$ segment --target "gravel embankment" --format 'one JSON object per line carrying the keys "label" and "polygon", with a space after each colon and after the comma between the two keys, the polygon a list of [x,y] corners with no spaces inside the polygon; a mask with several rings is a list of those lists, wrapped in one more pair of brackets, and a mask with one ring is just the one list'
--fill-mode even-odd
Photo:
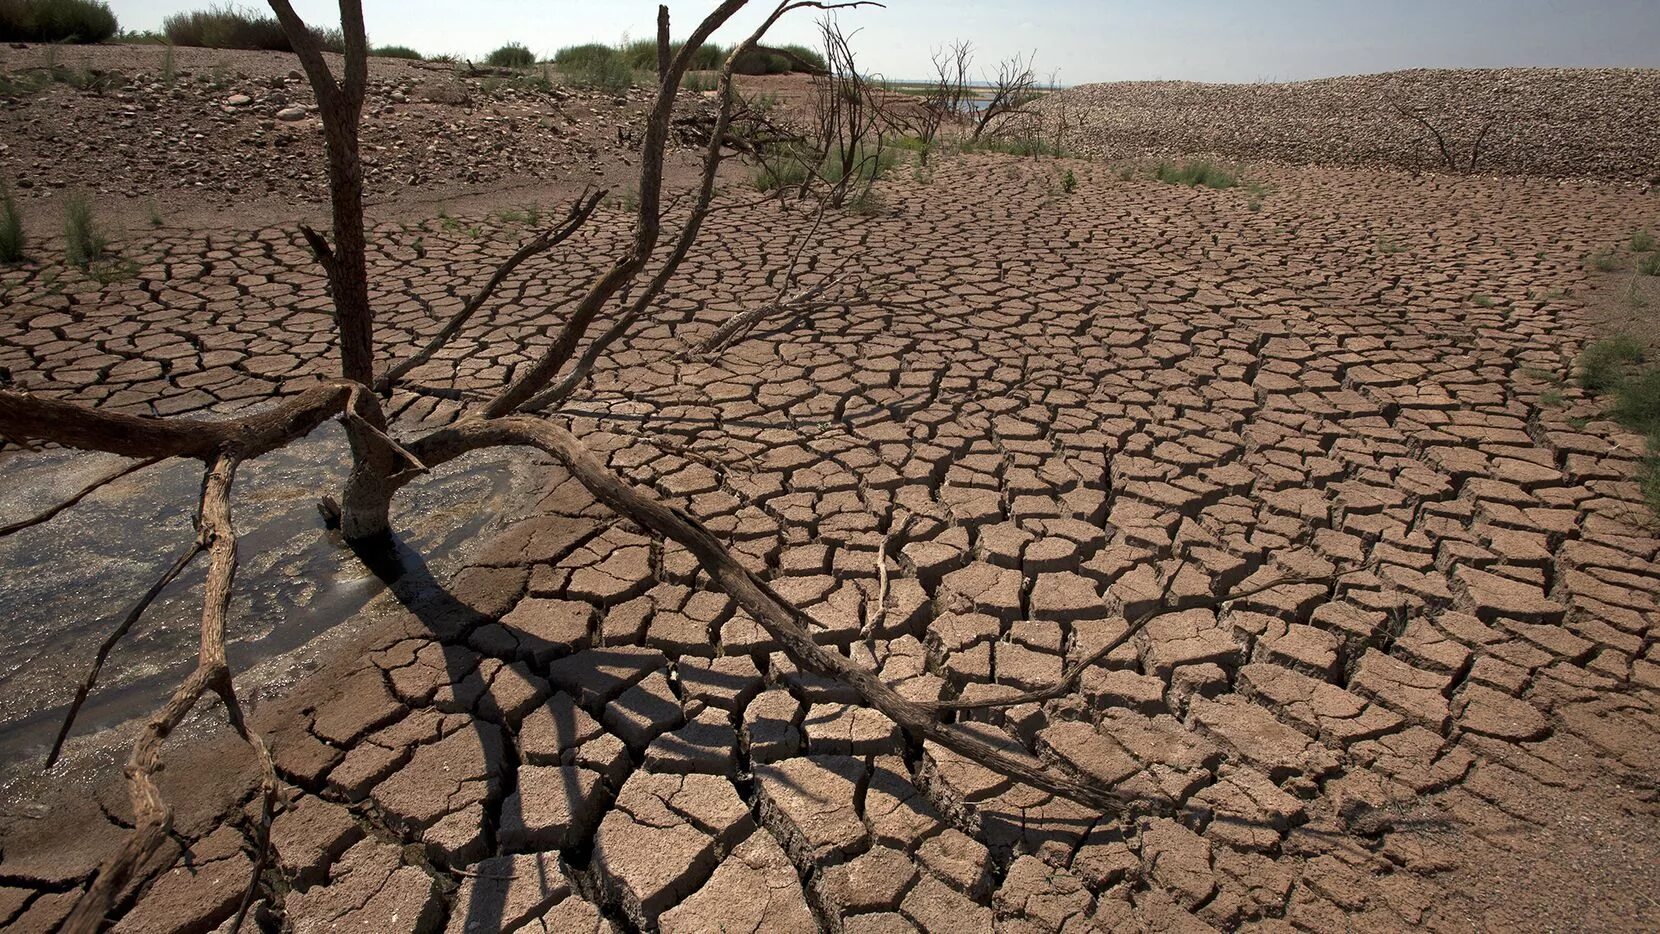
{"label": "gravel embankment", "polygon": [[1431,131],[1397,111],[1397,105],[1421,114],[1443,134],[1455,159],[1466,163],[1474,140],[1488,127],[1477,165],[1478,172],[1660,182],[1660,69],[1498,69],[1494,70],[1418,70],[1280,84],[1208,84],[1189,82],[1130,82],[1083,85],[1053,95],[1037,105],[1049,122],[1065,114],[1067,147],[1087,155],[1111,159],[1211,154],[1228,159],[1445,169],[1444,162]]}

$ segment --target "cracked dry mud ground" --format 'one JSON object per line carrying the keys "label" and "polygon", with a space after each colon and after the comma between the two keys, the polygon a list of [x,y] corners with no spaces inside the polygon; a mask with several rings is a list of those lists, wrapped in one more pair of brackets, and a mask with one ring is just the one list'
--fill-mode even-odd
{"label": "cracked dry mud ground", "polygon": [[[758,334],[714,362],[683,351],[754,294],[801,221],[767,207],[721,214],[659,318],[599,372],[575,426],[616,467],[702,518],[818,621],[817,634],[918,698],[981,697],[1046,685],[1157,597],[1165,573],[1178,600],[1292,573],[1368,564],[1339,585],[1298,585],[1158,620],[1063,699],[976,718],[987,735],[1143,797],[1151,813],[1123,821],[1022,789],[953,754],[914,744],[836,685],[796,672],[755,624],[708,587],[685,551],[642,536],[550,466],[544,497],[451,582],[403,581],[400,611],[351,655],[257,715],[294,794],[273,830],[276,857],[256,917],[282,930],[1288,930],[1652,929],[1659,923],[1657,541],[1631,478],[1640,446],[1570,388],[1545,401],[1592,332],[1579,317],[1585,253],[1653,217],[1660,201],[1608,186],[1316,169],[1257,169],[1271,191],[1254,213],[1245,195],[1118,180],[1104,167],[1078,163],[1079,191],[1060,195],[1054,165],[981,156],[887,186],[888,217],[829,217],[816,268],[851,254],[862,275],[914,304],[849,308]],[[329,369],[323,289],[292,234],[268,229],[134,244],[140,278],[108,286],[9,272],[0,362],[37,391],[161,414],[230,408]],[[237,747],[174,748],[165,781],[180,808],[175,866],[125,901],[118,930],[211,930],[229,917],[249,877],[249,770]],[[540,263],[472,333],[482,343],[417,373],[425,392],[397,397],[406,416],[435,422],[529,355],[621,225],[613,212],[590,241]],[[123,793],[68,794],[44,820],[10,819],[0,864],[0,918],[19,931],[50,928],[121,831]],[[409,224],[375,231],[383,328],[402,352],[513,241]]]}

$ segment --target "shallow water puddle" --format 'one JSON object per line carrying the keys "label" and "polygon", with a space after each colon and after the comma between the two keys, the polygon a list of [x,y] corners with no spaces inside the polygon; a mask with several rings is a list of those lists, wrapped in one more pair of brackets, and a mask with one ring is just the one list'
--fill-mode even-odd
{"label": "shallow water puddle", "polygon": [[[37,770],[98,644],[189,542],[202,470],[198,462],[179,460],[142,470],[100,490],[51,521],[0,540],[0,637],[9,647],[0,657],[0,785],[24,771]],[[327,534],[316,505],[321,495],[338,495],[349,460],[343,428],[331,421],[300,442],[239,467],[232,500],[240,557],[226,647],[245,699],[290,683],[304,673],[303,646],[349,619],[386,586],[352,553]],[[401,558],[425,561],[440,579],[454,570],[467,543],[514,504],[530,483],[534,466],[525,454],[489,450],[457,460],[405,488],[393,508]],[[76,735],[92,733],[154,710],[195,661],[204,561],[202,557],[156,601],[111,657],[77,722]],[[54,450],[0,462],[0,524],[33,515],[115,468],[121,458]]]}

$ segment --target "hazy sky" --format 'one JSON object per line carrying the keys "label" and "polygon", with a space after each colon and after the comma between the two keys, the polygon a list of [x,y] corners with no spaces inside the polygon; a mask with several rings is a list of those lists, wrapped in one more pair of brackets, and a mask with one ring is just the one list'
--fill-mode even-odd
{"label": "hazy sky", "polygon": [[[1660,66],[1660,3],[1655,0],[1117,0],[1063,0],[1028,3],[934,0],[891,0],[887,8],[842,13],[844,24],[862,29],[855,45],[862,67],[899,79],[925,75],[930,48],[957,36],[974,42],[982,65],[1011,53],[1035,50],[1040,73],[1056,70],[1062,83],[1155,78],[1215,81],[1288,80],[1419,67],[1574,66]],[[543,55],[562,45],[651,35],[657,4],[643,0],[364,0],[370,41],[476,58],[503,42],[519,40]],[[127,29],[157,28],[167,13],[210,5],[207,0],[112,0],[111,6]],[[813,13],[801,10],[774,29],[773,41],[814,43]],[[670,2],[677,38],[714,4],[713,0]],[[301,15],[314,24],[337,21],[337,5],[326,0],[293,0]],[[771,2],[755,0],[716,40],[747,34]]]}

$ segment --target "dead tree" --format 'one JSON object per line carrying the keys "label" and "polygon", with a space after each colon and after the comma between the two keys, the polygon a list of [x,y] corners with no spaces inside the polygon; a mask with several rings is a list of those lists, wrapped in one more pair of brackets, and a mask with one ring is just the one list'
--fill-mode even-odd
{"label": "dead tree", "polygon": [[970,140],[978,141],[993,122],[1001,116],[1019,111],[1038,96],[1036,89],[1037,80],[1032,65],[1035,53],[1030,56],[1019,54],[999,62],[996,77],[987,77],[991,92],[985,100],[985,104],[976,115]]}
{"label": "dead tree", "polygon": [[1425,116],[1421,111],[1397,102],[1392,106],[1401,115],[1417,123],[1429,132],[1436,144],[1443,163],[1450,173],[1471,174],[1476,170],[1485,140],[1492,128],[1494,121],[1489,120],[1483,124],[1471,144],[1467,158],[1461,159],[1456,157],[1445,133]]}
{"label": "dead tree", "polygon": [[848,37],[833,17],[826,16],[819,25],[826,66],[825,73],[816,80],[812,116],[805,145],[770,150],[763,155],[762,163],[775,177],[801,180],[792,183],[800,197],[821,196],[834,208],[865,197],[882,171],[888,128],[879,89],[868,75],[860,73]]}
{"label": "dead tree", "polygon": [[889,124],[921,142],[921,162],[926,165],[930,150],[943,127],[961,121],[964,117],[969,91],[968,67],[972,59],[972,44],[965,40],[954,40],[951,45],[935,49],[930,56],[934,75],[918,100],[898,99],[884,102],[884,119]]}
{"label": "dead tree", "polygon": [[[941,719],[953,707],[909,702],[871,671],[813,641],[809,619],[697,520],[618,476],[550,415],[580,387],[596,361],[672,284],[708,216],[733,105],[732,64],[791,10],[853,8],[867,1],[781,0],[753,34],[734,48],[721,71],[718,109],[693,201],[666,256],[659,256],[663,209],[663,161],[679,85],[697,49],[747,1],[726,0],[701,21],[678,50],[670,49],[667,13],[658,18],[658,48],[665,65],[642,133],[632,239],[565,311],[554,342],[483,403],[466,410],[447,427],[428,430],[389,424],[381,404],[411,369],[453,341],[519,265],[572,236],[592,215],[600,195],[579,198],[559,225],[533,239],[506,261],[417,354],[390,366],[378,356],[366,270],[359,132],[367,73],[367,48],[360,0],[339,0],[346,49],[339,75],[330,68],[314,33],[286,0],[270,0],[316,93],[324,123],[331,197],[332,238],[307,228],[303,233],[327,275],[335,308],[342,372],[254,414],[217,420],[128,416],[9,389],[0,390],[0,436],[23,445],[35,440],[142,459],[70,498],[71,503],[122,473],[175,457],[199,460],[204,469],[193,538],[99,649],[64,723],[59,749],[87,692],[93,689],[103,660],[169,581],[204,554],[209,560],[195,668],[140,730],[124,771],[135,824],[123,846],[104,860],[65,924],[73,932],[97,931],[120,894],[148,878],[170,832],[174,813],[154,780],[165,741],[209,691],[222,699],[231,726],[254,753],[261,774],[261,845],[280,791],[279,777],[262,739],[247,724],[226,658],[224,637],[239,557],[232,511],[237,467],[303,437],[330,418],[341,418],[349,433],[353,467],[340,500],[342,530],[368,558],[387,546],[388,506],[399,489],[437,466],[484,447],[527,446],[549,454],[599,501],[646,530],[688,548],[713,583],[754,619],[801,669],[839,680],[913,736],[966,756],[1025,785],[1114,814],[1133,802],[1121,792],[1063,774]],[[660,261],[649,280],[641,276],[655,258]],[[13,531],[45,520],[39,517],[9,527]]]}

